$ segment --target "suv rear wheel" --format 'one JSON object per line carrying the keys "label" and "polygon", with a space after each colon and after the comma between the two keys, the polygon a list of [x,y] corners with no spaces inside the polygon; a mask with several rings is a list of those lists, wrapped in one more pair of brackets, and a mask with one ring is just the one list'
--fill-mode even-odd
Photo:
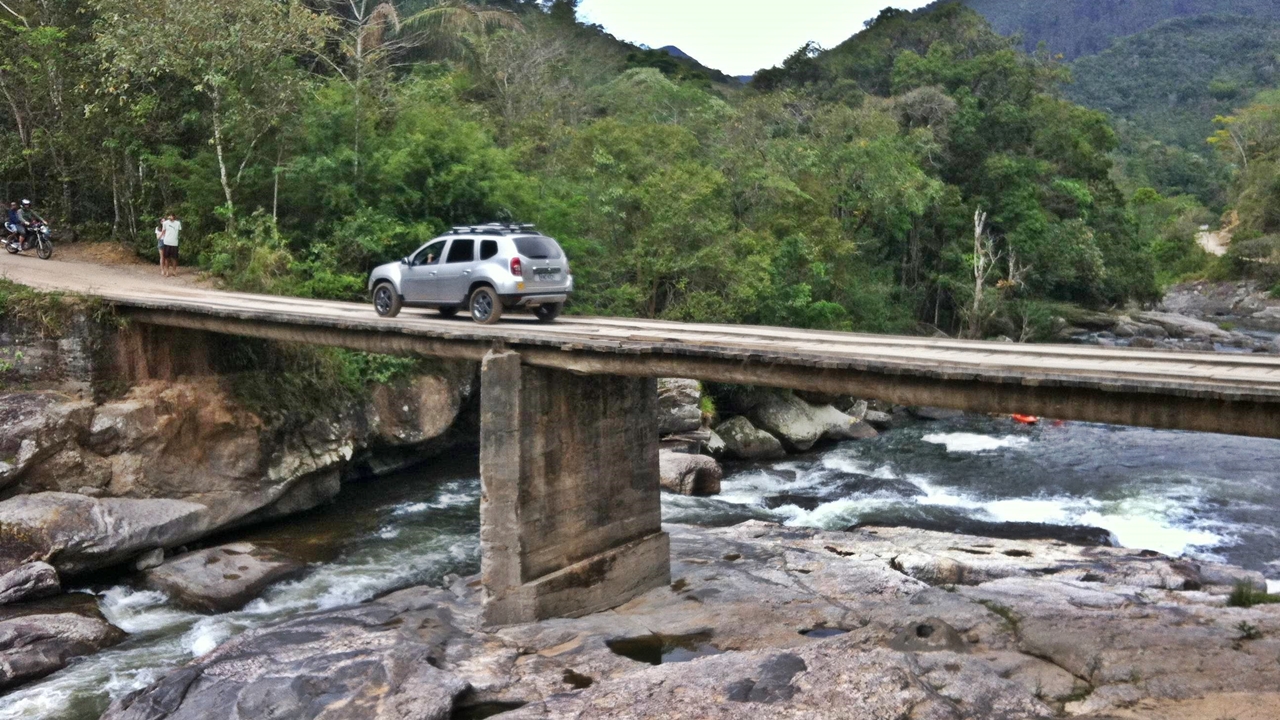
{"label": "suv rear wheel", "polygon": [[563,303],[549,303],[537,306],[533,311],[538,320],[545,323],[553,322],[561,314],[563,307]]}
{"label": "suv rear wheel", "polygon": [[490,325],[498,322],[502,314],[503,308],[501,301],[494,289],[487,286],[478,287],[472,294],[469,303],[470,314],[473,320],[479,324]]}
{"label": "suv rear wheel", "polygon": [[375,286],[373,293],[373,304],[378,315],[387,318],[393,318],[398,315],[402,307],[402,299],[390,282],[383,282]]}

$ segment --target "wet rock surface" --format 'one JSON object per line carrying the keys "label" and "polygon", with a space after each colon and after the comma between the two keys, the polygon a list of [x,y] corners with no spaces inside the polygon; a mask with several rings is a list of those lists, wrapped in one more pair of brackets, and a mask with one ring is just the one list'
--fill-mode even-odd
{"label": "wet rock surface", "polygon": [[102,717],[117,720],[158,720],[165,718],[247,719],[252,718],[325,718],[357,720],[444,720],[449,718],[456,697],[468,688],[465,680],[435,667],[442,659],[442,642],[448,635],[448,619],[432,612],[402,612],[382,602],[298,617],[270,627],[246,633],[145,690],[116,701]]}
{"label": "wet rock surface", "polygon": [[[1011,540],[1053,540],[1081,546],[1116,546],[1114,535],[1108,529],[1086,526],[1049,524],[1045,523],[983,521],[957,513],[949,516],[944,520],[936,518],[895,518],[895,526],[963,535]],[[873,521],[850,527],[850,532],[864,526],[877,524]]]}
{"label": "wet rock surface", "polygon": [[275,551],[249,543],[232,543],[189,553],[171,559],[144,573],[145,586],[164,592],[183,606],[202,612],[226,612],[242,607],[272,584],[300,575],[306,569],[304,564]]}
{"label": "wet rock surface", "polygon": [[[1242,570],[1117,548],[1083,547],[1045,540],[1000,540],[898,528],[866,528],[845,534],[751,522],[718,531],[671,525],[674,581],[610,612],[484,631],[478,624],[479,586],[473,579],[453,579],[447,589],[410,588],[357,607],[313,614],[248,633],[113,706],[107,720],[250,717],[230,715],[232,706],[275,712],[327,711],[338,717],[441,717],[470,708],[502,709],[512,718],[960,718],[1155,717],[1194,720],[1280,716],[1280,664],[1280,606],[1226,607],[1227,586],[1206,579],[1250,579]],[[708,651],[664,654],[656,665],[616,653],[621,640],[696,638]]]}
{"label": "wet rock surface", "polygon": [[92,605],[72,608],[52,604],[28,606],[16,605],[0,609],[0,690],[45,676],[63,668],[76,657],[88,655],[121,642],[125,637],[124,633],[107,622]]}

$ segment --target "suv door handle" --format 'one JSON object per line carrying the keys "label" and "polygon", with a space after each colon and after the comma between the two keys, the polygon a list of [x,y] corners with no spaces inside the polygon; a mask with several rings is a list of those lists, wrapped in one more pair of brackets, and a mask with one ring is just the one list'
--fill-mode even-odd
{"label": "suv door handle", "polygon": [[431,276],[437,276],[438,273],[436,271],[432,271],[428,274]]}
{"label": "suv door handle", "polygon": [[472,270],[466,270],[461,273],[461,274],[465,276],[468,276],[472,274]]}

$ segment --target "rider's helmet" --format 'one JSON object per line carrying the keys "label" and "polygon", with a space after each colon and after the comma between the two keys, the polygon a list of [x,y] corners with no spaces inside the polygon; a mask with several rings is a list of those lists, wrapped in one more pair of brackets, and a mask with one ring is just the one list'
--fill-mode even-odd
{"label": "rider's helmet", "polygon": [[24,208],[28,208],[31,207],[32,203],[29,199],[23,199],[21,203]]}

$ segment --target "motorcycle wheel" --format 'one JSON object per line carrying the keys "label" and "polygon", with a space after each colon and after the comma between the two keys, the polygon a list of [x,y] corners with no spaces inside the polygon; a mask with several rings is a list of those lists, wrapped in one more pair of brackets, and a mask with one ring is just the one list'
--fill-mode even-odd
{"label": "motorcycle wheel", "polygon": [[47,260],[51,258],[53,254],[53,246],[51,241],[42,237],[38,242],[37,249],[37,256],[43,260]]}
{"label": "motorcycle wheel", "polygon": [[17,254],[19,251],[19,246],[12,236],[5,240],[5,249],[11,254]]}

